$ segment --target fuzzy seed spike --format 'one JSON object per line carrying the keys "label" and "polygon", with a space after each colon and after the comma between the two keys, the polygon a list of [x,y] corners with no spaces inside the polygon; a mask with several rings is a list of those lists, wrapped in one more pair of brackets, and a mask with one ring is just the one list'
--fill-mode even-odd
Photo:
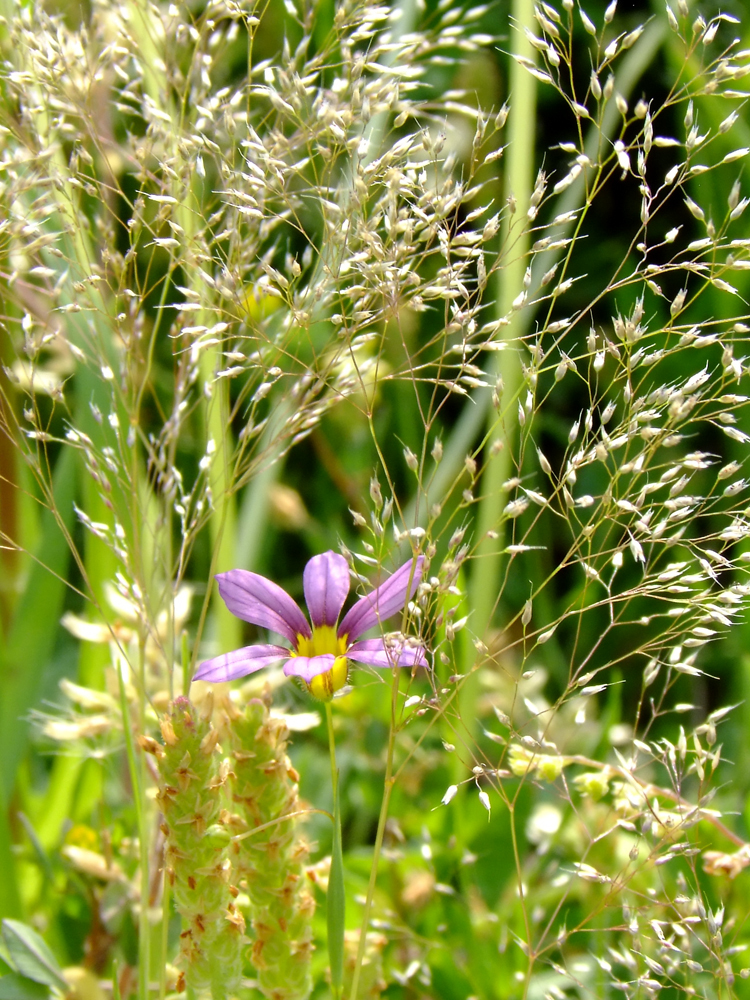
{"label": "fuzzy seed spike", "polygon": [[270,1000],[306,1000],[311,990],[310,964],[313,948],[311,922],[315,907],[314,900],[307,887],[304,866],[308,852],[307,844],[297,835],[297,820],[292,816],[299,808],[297,774],[285,753],[289,731],[283,720],[271,717],[264,701],[254,700],[248,704],[242,717],[234,721],[228,733],[233,756],[231,784],[233,804],[238,814],[231,817],[232,828],[243,826],[249,831],[264,827],[256,834],[235,841],[233,863],[251,901],[252,925],[255,937],[251,957],[257,972],[260,991]]}
{"label": "fuzzy seed spike", "polygon": [[222,1000],[238,988],[241,976],[241,954],[245,928],[243,916],[233,903],[236,892],[229,883],[229,863],[226,856],[229,833],[222,823],[219,790],[226,780],[227,768],[221,765],[216,754],[217,734],[186,698],[180,698],[171,704],[167,716],[161,721],[161,730],[166,744],[157,760],[161,779],[158,800],[164,815],[167,840],[165,866],[171,884],[176,907],[182,919],[180,941],[181,963],[187,985],[198,994],[210,993],[214,1000]]}

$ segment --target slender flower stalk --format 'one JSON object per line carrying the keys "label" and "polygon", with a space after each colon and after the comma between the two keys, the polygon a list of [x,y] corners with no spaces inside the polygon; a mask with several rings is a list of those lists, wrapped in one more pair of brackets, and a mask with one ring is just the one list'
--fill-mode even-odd
{"label": "slender flower stalk", "polygon": [[312,558],[307,564],[303,577],[304,593],[313,628],[295,601],[278,585],[258,574],[238,569],[216,575],[220,593],[230,611],[237,617],[285,637],[292,647],[267,644],[253,644],[202,662],[193,679],[214,682],[229,681],[249,674],[280,660],[284,661],[284,674],[301,678],[315,698],[327,702],[347,683],[349,660],[380,668],[427,666],[424,649],[418,640],[398,634],[369,639],[360,638],[368,631],[403,609],[416,590],[422,576],[424,557],[420,556],[402,566],[370,594],[363,597],[338,621],[349,591],[349,569],[342,555],[329,551]]}
{"label": "slender flower stalk", "polygon": [[330,702],[325,702],[326,716],[330,753],[333,806],[333,831],[331,865],[328,887],[327,910],[328,948],[332,991],[336,1000],[341,996],[344,957],[345,909],[345,893],[338,772],[336,761],[333,722]]}
{"label": "slender flower stalk", "polygon": [[365,958],[367,947],[367,933],[377,880],[378,869],[394,782],[393,773],[393,762],[395,743],[397,697],[399,688],[398,677],[394,672],[391,694],[391,712],[389,736],[386,754],[386,763],[384,779],[383,794],[371,864],[370,878],[362,916],[361,927],[356,956],[352,973],[351,987],[348,996],[350,1000],[357,1000],[359,993],[359,987],[365,964]]}

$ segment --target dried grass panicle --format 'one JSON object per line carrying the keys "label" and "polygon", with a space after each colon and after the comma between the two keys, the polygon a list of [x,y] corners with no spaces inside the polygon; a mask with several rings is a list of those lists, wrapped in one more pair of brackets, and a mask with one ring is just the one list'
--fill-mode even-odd
{"label": "dried grass panicle", "polygon": [[[23,303],[23,361],[15,372],[27,396],[18,444],[44,487],[46,449],[59,440],[79,453],[103,500],[99,515],[80,509],[81,523],[111,550],[123,578],[143,595],[184,574],[196,539],[225,492],[237,492],[263,463],[278,458],[314,430],[329,409],[355,393],[370,407],[376,378],[416,377],[422,368],[406,355],[387,375],[378,360],[378,324],[408,305],[422,309],[424,296],[451,299],[479,254],[476,235],[453,232],[453,217],[478,191],[452,178],[451,163],[439,155],[445,136],[431,139],[440,110],[410,96],[428,64],[453,45],[444,13],[427,33],[410,33],[395,46],[381,35],[388,9],[355,3],[339,8],[334,41],[311,55],[309,34],[275,65],[265,63],[240,89],[215,88],[212,75],[241,30],[251,43],[260,26],[262,6],[217,5],[195,24],[153,5],[132,20],[126,7],[95,5],[88,30],[73,31],[40,10],[13,25],[15,66],[6,76],[21,116],[4,137],[8,203],[15,207],[5,225],[10,255],[20,266],[9,275]],[[160,543],[155,581],[134,546],[140,516],[129,484],[145,458],[137,477],[158,502],[153,530],[161,535],[177,522],[181,546],[164,565]],[[187,480],[176,455],[179,442],[213,404],[222,411],[222,425],[242,419],[237,441],[218,441],[209,413],[198,470]],[[142,418],[154,395],[152,376],[156,346],[166,334],[173,340],[170,392],[157,400],[162,420],[145,429]],[[385,117],[394,113],[412,132],[379,151]],[[65,435],[37,404],[41,393],[52,395],[64,415]],[[455,241],[456,257],[428,281],[419,272],[429,258],[449,255]],[[114,138],[112,121],[97,110],[107,104],[131,126],[125,141]],[[283,245],[300,234],[308,244],[299,259],[280,252]],[[336,85],[323,85],[324,70],[340,46]],[[191,53],[187,69],[164,69],[186,47]],[[332,335],[322,344],[314,331],[323,319],[330,319]],[[470,33],[460,43],[471,53],[488,40]],[[69,390],[89,381],[91,388],[80,407]],[[451,114],[475,115],[454,93]],[[460,366],[449,386],[457,393],[468,376]],[[168,96],[172,85],[182,89],[179,105]]]}

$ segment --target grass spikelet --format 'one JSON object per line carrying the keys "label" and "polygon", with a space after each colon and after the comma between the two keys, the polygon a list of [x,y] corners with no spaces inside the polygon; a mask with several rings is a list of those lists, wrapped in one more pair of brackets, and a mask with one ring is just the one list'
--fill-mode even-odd
{"label": "grass spikelet", "polygon": [[227,734],[232,756],[232,773],[229,779],[233,814],[225,820],[234,832],[245,834],[232,843],[232,862],[240,887],[246,892],[250,902],[249,913],[254,936],[251,954],[261,992],[271,1000],[305,1000],[311,992],[312,922],[315,905],[304,871],[309,849],[299,830],[298,777],[286,754],[289,731],[283,719],[271,716],[266,702],[254,698],[228,722]]}
{"label": "grass spikelet", "polygon": [[232,874],[227,854],[229,833],[221,821],[221,789],[226,779],[227,768],[220,763],[217,751],[218,733],[196,710],[186,697],[174,700],[161,723],[163,749],[154,741],[142,742],[144,749],[155,755],[161,779],[158,802],[163,814],[166,835],[165,864],[176,907],[182,919],[180,939],[181,964],[186,985],[198,995],[210,993],[212,1000],[222,1000],[238,989],[241,973],[241,953],[245,927],[244,919],[235,902],[237,891],[231,883]]}

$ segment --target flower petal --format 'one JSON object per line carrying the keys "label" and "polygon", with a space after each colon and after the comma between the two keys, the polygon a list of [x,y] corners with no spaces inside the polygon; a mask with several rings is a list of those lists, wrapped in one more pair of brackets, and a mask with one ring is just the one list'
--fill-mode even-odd
{"label": "flower petal", "polygon": [[305,567],[303,579],[305,598],[314,628],[321,625],[335,626],[349,591],[349,570],[345,558],[331,550],[310,559]]}
{"label": "flower petal", "polygon": [[309,624],[296,602],[279,586],[262,576],[241,569],[237,569],[216,575],[220,594],[232,614],[248,622],[271,630],[295,643],[298,635],[311,636]]}
{"label": "flower petal", "polygon": [[290,656],[290,651],[283,647],[272,645],[250,645],[202,662],[192,679],[217,683],[232,680],[255,672],[280,660]]}
{"label": "flower petal", "polygon": [[370,639],[357,642],[347,650],[347,658],[351,660],[378,668],[388,669],[394,666],[403,667],[428,666],[424,648],[414,640],[406,640],[386,641],[379,639]]}
{"label": "flower petal", "polygon": [[284,667],[284,675],[289,676],[296,676],[309,683],[314,677],[332,671],[336,657],[330,654],[323,654],[311,657],[301,656],[295,656],[290,658]]}
{"label": "flower petal", "polygon": [[360,599],[345,616],[338,629],[338,637],[347,636],[354,641],[369,629],[401,610],[416,590],[421,578],[425,557],[419,556],[415,563],[410,561],[403,565],[370,594]]}

